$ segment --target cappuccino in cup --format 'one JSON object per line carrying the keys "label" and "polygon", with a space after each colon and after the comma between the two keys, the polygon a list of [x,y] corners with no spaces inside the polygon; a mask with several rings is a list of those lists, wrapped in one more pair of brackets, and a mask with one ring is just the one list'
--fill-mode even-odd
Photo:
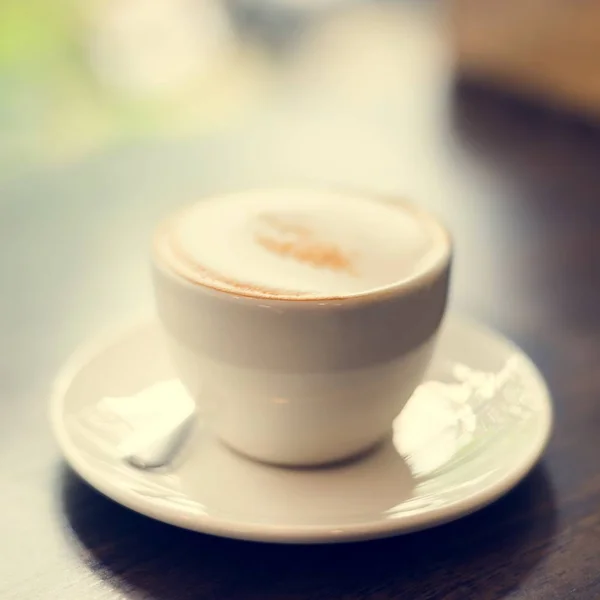
{"label": "cappuccino in cup", "polygon": [[253,458],[284,465],[313,465],[339,460],[360,453],[384,438],[426,371],[446,305],[451,257],[451,241],[445,230],[431,215],[406,203],[326,191],[302,190],[257,190],[202,200],[167,219],[157,230],[154,245],[154,278],[158,310],[177,371],[197,403],[201,419],[229,446]]}

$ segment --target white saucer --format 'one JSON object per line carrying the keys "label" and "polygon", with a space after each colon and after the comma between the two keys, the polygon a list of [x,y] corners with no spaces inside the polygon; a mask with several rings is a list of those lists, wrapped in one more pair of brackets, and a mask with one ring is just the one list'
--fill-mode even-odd
{"label": "white saucer", "polygon": [[165,352],[158,323],[146,322],[76,353],[58,380],[52,400],[52,417],[55,434],[68,463],[89,483],[110,498],[138,512],[173,525],[221,536],[275,542],[330,542],[369,539],[423,529],[458,518],[492,502],[519,482],[538,460],[548,440],[552,419],[552,409],[547,390],[538,372],[523,353],[497,334],[465,321],[450,317],[444,326],[436,356],[427,377],[395,424],[394,433],[382,446],[358,460],[333,467],[316,469],[286,469],[255,463],[230,451],[198,424],[171,465],[155,471],[135,468],[123,459],[157,425],[189,413],[191,402],[174,376]]}

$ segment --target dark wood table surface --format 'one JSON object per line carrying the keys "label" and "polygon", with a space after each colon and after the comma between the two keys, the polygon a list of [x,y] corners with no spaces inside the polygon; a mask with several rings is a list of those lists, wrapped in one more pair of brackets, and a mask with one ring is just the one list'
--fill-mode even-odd
{"label": "dark wood table surface", "polygon": [[[0,299],[0,596],[3,600],[232,599],[322,600],[398,599],[556,600],[600,598],[600,368],[600,130],[576,118],[522,103],[470,84],[451,80],[431,133],[425,120],[409,133],[427,138],[414,146],[422,155],[417,166],[430,165],[422,186],[437,185],[438,193],[421,199],[442,215],[455,233],[457,252],[452,308],[469,312],[510,336],[528,352],[547,378],[556,406],[556,427],[543,459],[518,487],[490,506],[456,522],[423,532],[375,542],[328,546],[282,546],[232,541],[180,530],[135,514],[100,495],[79,479],[64,463],[51,436],[46,413],[49,388],[56,371],[77,344],[102,326],[134,314],[150,303],[145,260],[147,236],[156,217],[185,200],[182,196],[277,179],[271,171],[244,170],[229,150],[240,145],[226,132],[219,141],[156,141],[116,148],[68,164],[46,166],[0,183],[0,271],[3,283]],[[415,173],[400,150],[387,191]],[[324,173],[339,166],[333,151],[317,160]],[[382,182],[375,166],[356,185]],[[361,154],[344,159],[341,170],[352,171]],[[396,130],[385,134],[402,137],[402,124]]]}

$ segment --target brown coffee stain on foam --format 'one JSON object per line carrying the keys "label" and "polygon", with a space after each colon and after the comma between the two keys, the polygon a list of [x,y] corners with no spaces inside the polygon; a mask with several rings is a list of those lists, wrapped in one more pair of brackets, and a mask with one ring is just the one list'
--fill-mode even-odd
{"label": "brown coffee stain on foam", "polygon": [[255,233],[255,241],[267,251],[285,258],[290,258],[313,267],[338,272],[342,272],[354,276],[358,275],[351,259],[337,245],[318,239],[314,233],[307,227],[293,223],[287,222],[282,218],[271,215],[261,215],[258,219],[261,224],[265,226],[266,231]]}

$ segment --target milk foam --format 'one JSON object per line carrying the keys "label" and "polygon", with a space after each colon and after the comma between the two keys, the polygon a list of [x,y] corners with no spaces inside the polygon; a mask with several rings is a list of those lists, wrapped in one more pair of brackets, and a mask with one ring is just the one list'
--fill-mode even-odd
{"label": "milk foam", "polygon": [[272,190],[233,195],[199,202],[173,220],[161,238],[160,247],[171,268],[192,281],[235,293],[263,297],[314,299],[350,296],[386,287],[404,280],[425,269],[444,253],[440,229],[431,222],[399,204],[327,192],[283,191]]}

